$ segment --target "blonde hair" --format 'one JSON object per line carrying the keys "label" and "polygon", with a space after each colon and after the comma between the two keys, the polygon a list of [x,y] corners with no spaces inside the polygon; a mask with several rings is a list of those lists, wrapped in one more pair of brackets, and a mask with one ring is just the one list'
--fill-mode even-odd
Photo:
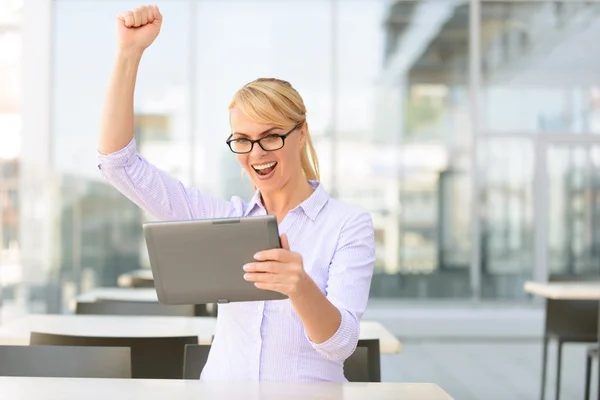
{"label": "blonde hair", "polygon": [[[293,126],[301,127],[306,121],[306,109],[302,98],[289,82],[273,78],[259,78],[243,86],[234,96],[229,106],[230,111],[236,106],[252,120],[258,123],[269,124],[284,129]],[[318,158],[311,139],[310,134],[307,130],[306,140],[301,151],[301,167],[307,180],[320,181]]]}

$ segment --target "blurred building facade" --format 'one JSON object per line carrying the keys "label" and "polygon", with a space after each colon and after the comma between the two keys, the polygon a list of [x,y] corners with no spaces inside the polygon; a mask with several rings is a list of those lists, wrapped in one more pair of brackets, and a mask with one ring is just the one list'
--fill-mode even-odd
{"label": "blurred building facade", "polygon": [[20,109],[21,40],[19,25],[20,19],[19,4],[15,1],[1,0],[0,5],[0,305],[7,299],[13,299],[16,294],[16,289],[21,281],[21,271],[19,241],[19,172],[20,162],[18,157],[19,153],[21,128]]}
{"label": "blurred building facade", "polygon": [[[377,262],[371,296],[422,299],[528,300],[521,287],[526,280],[544,280],[553,274],[600,274],[600,122],[600,60],[592,49],[600,27],[600,2],[577,2],[446,0],[395,1],[389,0],[244,1],[174,0],[160,6],[166,20],[159,38],[143,57],[136,94],[136,136],[141,154],[186,183],[225,197],[251,195],[251,188],[224,142],[229,132],[227,106],[234,91],[258,76],[276,76],[290,81],[306,99],[309,125],[321,160],[323,185],[338,198],[366,208],[374,217],[377,246]],[[40,304],[48,311],[61,311],[77,292],[99,285],[114,285],[120,273],[148,266],[140,225],[150,218],[101,179],[94,162],[102,100],[114,54],[114,16],[121,10],[138,6],[134,1],[74,0],[35,0],[23,3],[23,145],[21,149],[19,231],[24,302]]]}

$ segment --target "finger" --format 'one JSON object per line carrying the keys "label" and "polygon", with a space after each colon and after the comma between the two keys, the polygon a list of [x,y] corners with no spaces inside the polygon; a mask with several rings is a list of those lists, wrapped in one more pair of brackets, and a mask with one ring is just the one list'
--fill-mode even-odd
{"label": "finger", "polygon": [[271,283],[278,282],[277,275],[269,273],[247,273],[243,275],[245,280],[250,282],[265,283]]}
{"label": "finger", "polygon": [[140,7],[139,11],[140,17],[140,26],[144,26],[144,25],[148,24],[148,11],[147,7]]}
{"label": "finger", "polygon": [[134,23],[134,19],[133,12],[132,11],[128,11],[121,13],[117,18],[123,21],[125,26],[128,27],[133,27]]}
{"label": "finger", "polygon": [[271,283],[255,282],[254,285],[258,288],[264,290],[269,290],[279,292],[285,294],[284,291],[284,286],[275,283]]}
{"label": "finger", "polygon": [[245,264],[242,269],[246,272],[269,273],[278,273],[281,269],[281,263],[277,262],[267,261],[263,261],[265,262],[251,263]]}
{"label": "finger", "polygon": [[134,17],[134,23],[133,27],[140,27],[142,19],[141,12],[140,8],[136,8],[133,13]]}
{"label": "finger", "polygon": [[289,251],[290,249],[289,242],[286,234],[282,234],[280,238],[281,238],[281,242],[282,248]]}
{"label": "finger", "polygon": [[254,255],[254,258],[259,261],[273,260],[274,261],[289,261],[293,259],[293,255],[289,250],[281,249],[272,249],[259,252]]}

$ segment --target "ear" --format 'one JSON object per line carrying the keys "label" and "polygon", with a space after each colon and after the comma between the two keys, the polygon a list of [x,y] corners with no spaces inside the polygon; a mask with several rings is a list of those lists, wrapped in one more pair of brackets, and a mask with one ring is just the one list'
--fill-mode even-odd
{"label": "ear", "polygon": [[309,131],[308,122],[305,122],[300,128],[300,147],[303,148],[306,142],[306,141],[308,134]]}

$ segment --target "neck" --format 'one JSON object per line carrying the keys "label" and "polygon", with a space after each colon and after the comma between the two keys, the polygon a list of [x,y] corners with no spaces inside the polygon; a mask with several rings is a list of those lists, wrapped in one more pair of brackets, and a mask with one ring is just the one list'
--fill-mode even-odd
{"label": "neck", "polygon": [[305,178],[303,174],[293,179],[292,179],[279,190],[271,193],[261,194],[263,204],[268,213],[277,216],[278,221],[281,222],[287,213],[296,207],[309,197],[314,190]]}

